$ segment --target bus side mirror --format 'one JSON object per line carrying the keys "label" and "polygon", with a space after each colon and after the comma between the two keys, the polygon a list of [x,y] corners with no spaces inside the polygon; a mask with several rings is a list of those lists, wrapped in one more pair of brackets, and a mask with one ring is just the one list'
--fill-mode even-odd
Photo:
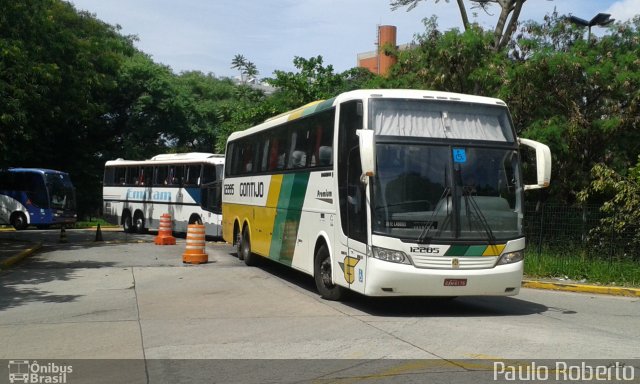
{"label": "bus side mirror", "polygon": [[365,130],[361,129],[356,131],[356,132],[359,137],[359,146],[361,163],[362,171],[362,176],[374,176],[375,174],[376,155],[375,152],[375,136],[373,130]]}
{"label": "bus side mirror", "polygon": [[546,145],[532,140],[520,138],[519,141],[520,144],[531,148],[535,151],[536,157],[537,179],[537,184],[525,185],[523,189],[529,190],[549,187],[550,182],[551,168],[551,153],[549,147]]}

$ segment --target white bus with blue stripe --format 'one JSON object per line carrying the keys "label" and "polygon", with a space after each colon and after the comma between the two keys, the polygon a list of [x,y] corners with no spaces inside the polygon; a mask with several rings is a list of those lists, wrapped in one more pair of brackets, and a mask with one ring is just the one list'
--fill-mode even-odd
{"label": "white bus with blue stripe", "polygon": [[157,229],[162,215],[166,213],[171,214],[173,231],[186,233],[188,224],[204,224],[207,236],[221,237],[221,185],[225,155],[207,153],[160,154],[148,160],[139,161],[119,159],[106,162],[103,184],[103,214],[108,221],[122,226],[126,232],[144,233],[149,229]]}

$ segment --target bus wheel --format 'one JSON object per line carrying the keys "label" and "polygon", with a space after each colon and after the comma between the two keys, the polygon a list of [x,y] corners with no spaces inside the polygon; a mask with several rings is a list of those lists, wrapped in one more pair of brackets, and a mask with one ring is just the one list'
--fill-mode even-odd
{"label": "bus wheel", "polygon": [[240,247],[239,258],[244,260],[245,264],[248,266],[252,266],[256,264],[256,260],[254,256],[251,251],[251,245],[250,240],[249,231],[246,226],[243,231],[242,236],[240,243]]}
{"label": "bus wheel", "polygon": [[345,293],[345,289],[342,287],[332,283],[332,271],[330,255],[326,245],[324,243],[318,250],[315,256],[314,265],[314,277],[317,289],[323,299],[337,301],[342,299]]}
{"label": "bus wheel", "polygon": [[138,212],[134,215],[134,220],[133,222],[134,228],[132,228],[132,232],[134,229],[136,233],[142,234],[146,232],[145,223],[144,217],[143,217],[142,213]]}
{"label": "bus wheel", "polygon": [[237,254],[237,256],[239,260],[243,260],[242,257],[242,246],[241,248],[242,243],[242,239],[240,231],[238,225],[237,221],[234,226],[234,235]]}
{"label": "bus wheel", "polygon": [[17,212],[12,215],[12,216],[10,221],[13,227],[17,230],[22,230],[24,229],[28,226],[26,216],[21,212]]}
{"label": "bus wheel", "polygon": [[122,224],[124,232],[128,233],[132,233],[134,232],[134,228],[132,223],[132,219],[130,213],[127,213],[123,215]]}

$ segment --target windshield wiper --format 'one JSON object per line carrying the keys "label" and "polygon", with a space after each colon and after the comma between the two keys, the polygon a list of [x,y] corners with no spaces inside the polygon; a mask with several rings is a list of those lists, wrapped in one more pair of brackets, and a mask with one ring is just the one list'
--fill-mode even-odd
{"label": "windshield wiper", "polygon": [[471,229],[472,217],[471,213],[470,208],[471,207],[476,215],[477,219],[480,223],[484,230],[487,235],[490,245],[496,245],[496,239],[486,218],[482,212],[481,208],[478,205],[472,193],[474,188],[470,186],[463,186],[463,196],[465,200],[465,209],[470,231]]}
{"label": "windshield wiper", "polygon": [[[433,208],[432,214],[426,224],[420,235],[418,237],[416,241],[419,243],[424,244],[431,241],[431,237],[427,237],[429,233],[433,227],[434,223],[433,221],[438,211],[438,206],[436,203],[436,207]],[[447,214],[441,226],[440,225],[439,233],[444,228],[445,228],[449,221],[451,213],[453,212],[453,210],[449,211],[448,204],[445,200],[445,204],[447,207]],[[448,198],[451,194],[451,188],[446,186],[443,192],[438,201],[439,202],[443,200]]]}

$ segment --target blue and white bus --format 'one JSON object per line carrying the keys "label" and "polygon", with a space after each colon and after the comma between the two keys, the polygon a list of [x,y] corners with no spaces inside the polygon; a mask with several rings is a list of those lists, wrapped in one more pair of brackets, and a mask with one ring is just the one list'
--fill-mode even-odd
{"label": "blue and white bus", "polygon": [[221,188],[224,160],[224,155],[206,153],[158,154],[148,160],[129,160],[119,159],[106,162],[103,185],[103,212],[105,219],[115,224],[122,225],[125,231],[143,233],[150,228],[158,228],[161,215],[167,213],[171,214],[173,231],[186,233],[188,224],[204,224],[208,236],[221,236]]}
{"label": "blue and white bus", "polygon": [[73,225],[77,219],[75,189],[68,174],[57,170],[34,168],[10,168],[5,170],[0,170],[0,224],[9,224],[18,230],[26,229],[29,225],[34,225],[39,228],[46,228],[52,225]]}

